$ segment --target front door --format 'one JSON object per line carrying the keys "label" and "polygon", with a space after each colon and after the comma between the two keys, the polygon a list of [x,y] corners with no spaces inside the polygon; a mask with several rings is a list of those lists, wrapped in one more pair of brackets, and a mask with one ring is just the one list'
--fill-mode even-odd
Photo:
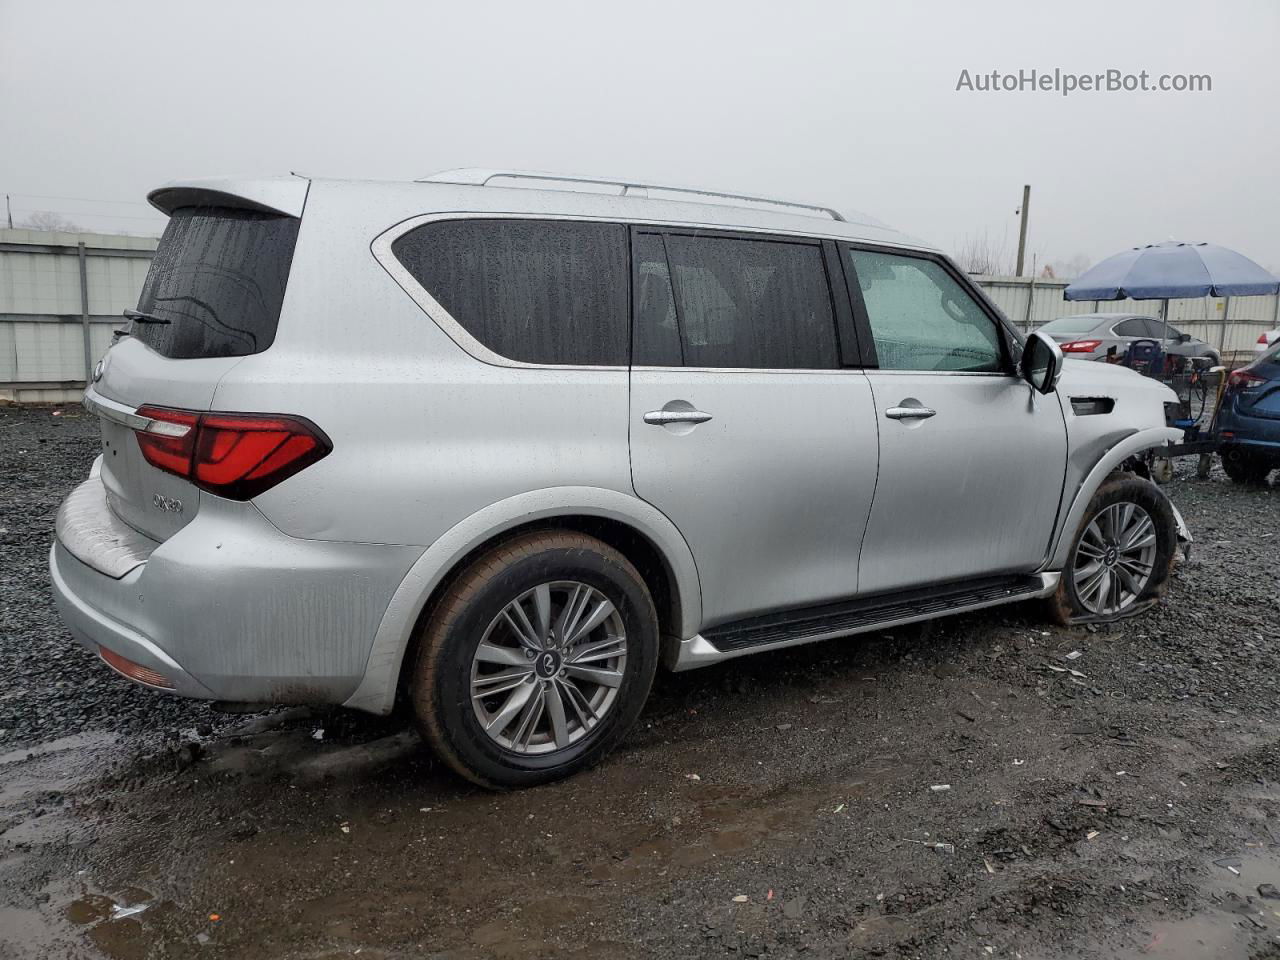
{"label": "front door", "polygon": [[861,336],[874,344],[874,368],[868,369],[879,431],[880,462],[878,482],[861,555],[860,592],[871,593],[969,578],[1036,571],[1044,560],[1054,525],[1065,476],[1067,428],[1057,395],[1041,396],[1016,374],[1007,341],[996,320],[941,258],[869,248],[845,247],[843,253]]}
{"label": "front door", "polygon": [[[765,611],[847,597],[857,591],[858,555],[875,485],[877,454],[876,427],[868,378],[861,370],[841,367],[836,312],[847,305],[834,246],[808,240],[637,228],[633,236],[634,305],[630,440],[634,491],[669,517],[687,540],[699,570],[705,626]],[[832,298],[827,274],[834,270],[844,304]]]}

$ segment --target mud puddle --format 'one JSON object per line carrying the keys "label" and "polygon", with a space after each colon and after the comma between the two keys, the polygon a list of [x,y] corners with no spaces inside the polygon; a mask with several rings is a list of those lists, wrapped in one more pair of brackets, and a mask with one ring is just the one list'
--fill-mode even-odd
{"label": "mud puddle", "polygon": [[[509,795],[481,792],[444,773],[408,731],[386,721],[288,710],[190,743],[89,735],[0,756],[0,957],[456,958],[613,957],[1265,957],[1280,930],[1280,902],[1259,893],[1260,884],[1280,885],[1280,724],[1265,711],[1207,706],[1176,694],[1152,699],[1137,652],[1088,632],[1048,630],[1037,619],[967,618],[857,647],[816,649],[663,680],[632,740],[600,767],[560,784]],[[1083,678],[1048,667],[1068,662]]]}

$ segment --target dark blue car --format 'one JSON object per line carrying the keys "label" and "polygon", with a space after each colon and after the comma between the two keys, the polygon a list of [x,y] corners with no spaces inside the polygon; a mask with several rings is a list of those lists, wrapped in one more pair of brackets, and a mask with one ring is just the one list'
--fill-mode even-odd
{"label": "dark blue car", "polygon": [[1234,482],[1255,484],[1265,482],[1269,473],[1280,466],[1280,340],[1253,362],[1229,374],[1217,422],[1219,436],[1223,442],[1221,453],[1224,470]]}

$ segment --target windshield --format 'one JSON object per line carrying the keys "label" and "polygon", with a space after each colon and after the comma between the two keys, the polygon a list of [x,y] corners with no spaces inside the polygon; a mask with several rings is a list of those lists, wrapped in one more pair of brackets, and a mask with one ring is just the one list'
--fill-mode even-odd
{"label": "windshield", "polygon": [[154,319],[133,321],[131,334],[165,357],[180,359],[253,355],[267,349],[274,340],[299,225],[295,218],[249,210],[207,206],[175,209],[159,243],[140,297],[138,310]]}
{"label": "windshield", "polygon": [[1082,316],[1071,316],[1056,319],[1045,324],[1039,328],[1041,332],[1052,334],[1064,334],[1071,335],[1088,333],[1098,326],[1099,322],[1098,317]]}

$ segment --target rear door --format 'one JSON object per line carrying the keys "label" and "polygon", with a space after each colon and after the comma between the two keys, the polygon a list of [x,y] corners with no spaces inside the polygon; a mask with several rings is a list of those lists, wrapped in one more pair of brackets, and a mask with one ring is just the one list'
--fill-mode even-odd
{"label": "rear door", "polygon": [[198,510],[201,493],[192,483],[147,464],[127,420],[129,412],[144,405],[208,411],[219,379],[245,356],[267,350],[274,339],[300,221],[287,215],[226,206],[225,196],[218,205],[183,206],[174,210],[158,247],[140,297],[137,316],[129,325],[129,333],[109,350],[96,370],[89,397],[97,400],[102,422],[102,478],[110,505],[122,520],[153,539],[163,540],[189,522]]}
{"label": "rear door", "polygon": [[[755,613],[851,596],[858,589],[858,554],[876,479],[876,429],[867,377],[841,360],[854,353],[852,321],[833,245],[814,240],[714,232],[635,228],[633,235],[633,355],[630,426],[633,483],[637,494],[666,514],[686,537],[698,566],[706,626]],[[841,285],[833,301],[830,279]]]}
{"label": "rear door", "polygon": [[998,318],[967,290],[958,273],[939,257],[893,250],[848,246],[843,249],[861,340],[868,363],[880,438],[879,477],[861,555],[859,578],[861,592],[873,593],[1038,569],[1045,557],[1063,487],[1066,461],[1066,424],[1057,396],[1039,396],[1017,375]]}

